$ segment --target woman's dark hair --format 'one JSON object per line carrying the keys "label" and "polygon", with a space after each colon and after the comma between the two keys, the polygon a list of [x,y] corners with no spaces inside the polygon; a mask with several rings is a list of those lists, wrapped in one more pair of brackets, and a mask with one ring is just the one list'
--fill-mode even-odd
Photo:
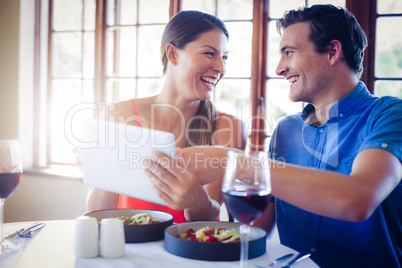
{"label": "woman's dark hair", "polygon": [[182,11],[173,16],[165,28],[163,34],[161,41],[160,52],[161,59],[163,67],[163,74],[166,74],[167,63],[168,61],[166,53],[166,46],[171,43],[179,49],[183,49],[188,43],[197,39],[200,34],[216,29],[222,30],[228,40],[229,38],[229,34],[224,23],[220,19],[213,15],[197,11],[187,10],[189,11]]}
{"label": "woman's dark hair", "polygon": [[363,30],[353,15],[346,9],[328,4],[326,5],[314,5],[310,7],[301,7],[298,9],[285,12],[282,18],[277,20],[276,24],[277,30],[279,34],[290,25],[301,22],[309,22],[309,39],[314,45],[317,52],[322,53],[327,52],[331,41],[337,40],[341,43],[345,59],[348,65],[355,73],[359,78],[363,70],[363,65],[364,51],[367,46],[367,37]]}
{"label": "woman's dark hair", "polygon": [[[163,69],[163,74],[166,74],[168,60],[166,53],[166,46],[171,43],[179,49],[183,49],[187,44],[197,39],[200,34],[216,29],[220,29],[229,40],[229,34],[224,23],[220,19],[213,15],[197,11],[181,11],[172,17],[168,24],[166,26],[161,40],[160,53]],[[214,143],[212,138],[216,128],[216,122],[219,115],[213,103],[209,100],[201,100],[199,107],[195,115],[190,122],[186,130],[187,147],[198,145],[210,145]]]}

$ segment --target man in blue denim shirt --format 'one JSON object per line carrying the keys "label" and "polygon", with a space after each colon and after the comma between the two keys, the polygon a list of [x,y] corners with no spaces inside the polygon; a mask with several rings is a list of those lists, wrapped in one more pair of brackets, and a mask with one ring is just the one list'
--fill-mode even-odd
{"label": "man in blue denim shirt", "polygon": [[290,97],[292,101],[309,103],[301,113],[287,117],[278,124],[270,143],[270,158],[285,163],[282,170],[272,168],[272,193],[275,197],[275,208],[269,208],[255,224],[264,227],[269,231],[273,224],[275,209],[279,235],[282,243],[298,251],[307,251],[311,253],[311,258],[323,267],[400,267],[402,259],[402,102],[399,98],[387,97],[379,98],[371,95],[364,84],[359,81],[362,70],[363,53],[367,43],[365,35],[353,16],[346,10],[327,5],[318,5],[288,12],[277,23],[278,32],[283,31],[280,46],[281,59],[276,70],[277,74],[285,77],[290,83]]}
{"label": "man in blue denim shirt", "polygon": [[[269,155],[274,160],[270,162],[271,185],[275,203],[270,204],[262,216],[253,223],[271,232],[276,220],[281,243],[298,251],[308,251],[315,262],[323,267],[402,267],[402,100],[390,97],[379,98],[370,95],[365,85],[359,81],[362,70],[362,63],[367,41],[365,34],[353,16],[347,10],[329,5],[317,5],[287,12],[276,24],[282,36],[279,49],[281,56],[276,73],[290,81],[290,100],[308,103],[301,113],[287,117],[278,124],[271,141]],[[168,170],[162,170],[157,176],[161,178],[168,176],[185,177],[192,173],[203,184],[223,177],[224,168],[205,163],[200,169],[194,161],[203,155],[205,159],[225,159],[228,149],[217,147],[198,148],[194,147],[177,151],[186,164],[185,169],[177,165]],[[155,152],[154,160],[162,156]],[[243,169],[253,169],[245,165]]]}

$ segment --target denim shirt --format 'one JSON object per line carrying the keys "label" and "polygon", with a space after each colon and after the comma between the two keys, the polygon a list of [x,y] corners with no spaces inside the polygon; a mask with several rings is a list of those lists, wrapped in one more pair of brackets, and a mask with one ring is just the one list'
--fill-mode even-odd
{"label": "denim shirt", "polygon": [[[321,126],[315,126],[305,123],[306,118],[315,109],[311,104],[307,105],[301,113],[287,117],[280,122],[274,132],[270,145],[269,156],[276,160],[309,168],[332,171],[344,174],[350,174],[353,162],[358,153],[364,150],[374,148],[388,151],[402,161],[402,100],[394,97],[376,97],[372,96],[361,81],[354,90],[331,107],[329,111],[329,120]],[[356,223],[348,222],[317,215],[298,208],[279,199],[275,199],[278,231],[281,243],[298,251],[307,251],[312,254],[311,258],[318,264],[323,267],[401,267],[402,259],[402,181],[398,185],[366,221]]]}

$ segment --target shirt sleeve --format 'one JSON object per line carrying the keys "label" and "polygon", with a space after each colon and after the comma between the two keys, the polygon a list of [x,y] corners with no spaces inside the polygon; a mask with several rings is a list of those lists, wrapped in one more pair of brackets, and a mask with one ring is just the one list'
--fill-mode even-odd
{"label": "shirt sleeve", "polygon": [[397,98],[390,97],[384,98],[377,104],[376,108],[372,110],[368,119],[367,123],[372,126],[367,130],[366,136],[360,148],[360,152],[367,149],[380,149],[388,151],[393,154],[402,162],[402,100]]}

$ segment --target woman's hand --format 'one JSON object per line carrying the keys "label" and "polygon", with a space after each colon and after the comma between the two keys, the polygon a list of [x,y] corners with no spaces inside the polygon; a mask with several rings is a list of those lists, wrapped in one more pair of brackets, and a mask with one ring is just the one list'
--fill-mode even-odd
{"label": "woman's hand", "polygon": [[[154,189],[160,198],[171,208],[177,210],[185,210],[186,218],[189,220],[209,219],[213,220],[217,218],[219,214],[219,203],[209,197],[206,191],[196,177],[191,171],[187,170],[180,159],[177,162],[173,159],[160,152],[154,151],[152,154],[153,160],[149,159],[143,160],[143,164],[146,168],[144,173],[149,177]],[[217,208],[211,210],[212,205]]]}

